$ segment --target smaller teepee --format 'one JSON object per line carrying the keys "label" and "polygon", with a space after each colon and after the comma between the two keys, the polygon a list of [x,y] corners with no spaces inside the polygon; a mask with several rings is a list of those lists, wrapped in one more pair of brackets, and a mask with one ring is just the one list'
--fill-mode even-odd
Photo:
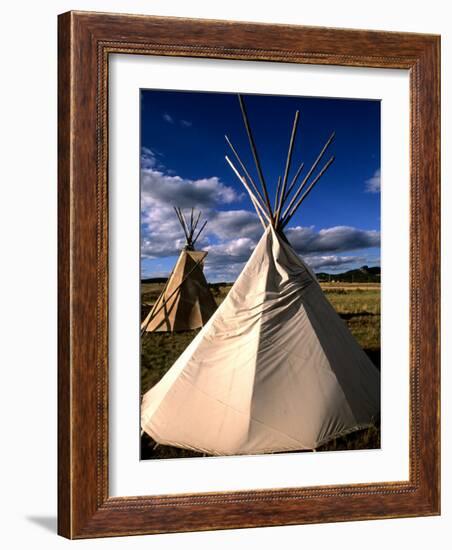
{"label": "smaller teepee", "polygon": [[146,332],[172,332],[198,329],[204,325],[216,310],[216,304],[203,273],[203,262],[208,253],[204,251],[196,251],[194,247],[206,225],[207,219],[203,224],[195,236],[196,231],[201,215],[199,211],[195,221],[194,210],[191,208],[190,223],[188,223],[181,209],[174,208],[185,235],[186,243],[179,257],[173,270],[168,279],[162,292],[149,313],[141,325],[142,335]]}

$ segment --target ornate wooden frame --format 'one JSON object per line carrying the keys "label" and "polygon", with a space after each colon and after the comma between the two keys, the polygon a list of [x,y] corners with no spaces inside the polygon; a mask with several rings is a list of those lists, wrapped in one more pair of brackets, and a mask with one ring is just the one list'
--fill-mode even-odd
{"label": "ornate wooden frame", "polygon": [[[439,334],[440,174],[440,37],[430,35],[305,27],[82,12],[70,12],[59,16],[59,97],[58,114],[59,256],[58,381],[59,415],[58,530],[61,535],[74,538],[264,526],[440,514]],[[110,53],[178,56],[409,69],[410,75],[411,133],[410,322],[410,480],[398,482],[201,494],[142,497],[108,497],[108,228],[107,119],[108,62]]]}

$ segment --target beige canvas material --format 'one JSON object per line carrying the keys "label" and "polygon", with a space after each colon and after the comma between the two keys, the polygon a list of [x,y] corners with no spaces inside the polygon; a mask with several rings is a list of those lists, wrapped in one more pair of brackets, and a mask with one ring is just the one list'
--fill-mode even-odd
{"label": "beige canvas material", "polygon": [[165,288],[142,324],[142,329],[148,332],[161,331],[178,331],[199,329],[206,323],[216,309],[216,304],[202,270],[203,266],[202,262],[207,255],[205,251],[191,251],[183,250],[180,255]]}
{"label": "beige canvas material", "polygon": [[295,450],[313,449],[332,438],[369,425],[380,412],[380,375],[328,302],[313,274],[291,247],[269,226],[245,267],[220,307],[159,383],[144,395],[142,403],[142,427],[156,442],[195,450],[215,455],[250,454]]}

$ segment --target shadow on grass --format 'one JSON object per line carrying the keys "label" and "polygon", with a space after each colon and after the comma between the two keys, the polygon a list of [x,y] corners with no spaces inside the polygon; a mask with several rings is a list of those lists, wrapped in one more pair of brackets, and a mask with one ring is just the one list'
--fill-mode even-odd
{"label": "shadow on grass", "polygon": [[[380,449],[381,445],[380,434],[380,422],[378,418],[375,425],[363,430],[357,431],[336,439],[318,448],[317,452],[334,451],[346,451],[357,450]],[[141,460],[156,459],[187,458],[209,456],[197,452],[164,445],[157,445],[148,435],[144,433],[141,438]],[[308,451],[292,451],[295,452],[310,452]],[[277,455],[282,453],[273,453]]]}
{"label": "shadow on grass", "polygon": [[371,312],[365,311],[360,311],[362,312],[339,313],[339,317],[344,320],[349,320],[353,318],[360,317],[369,317],[378,316],[379,318],[379,314],[376,314]]}
{"label": "shadow on grass", "polygon": [[201,457],[205,455],[197,452],[175,447],[162,445],[157,445],[156,442],[145,433],[141,437],[141,460],[154,459],[184,458]]}
{"label": "shadow on grass", "polygon": [[364,349],[364,351],[375,366],[380,372],[381,368],[381,349],[377,349],[373,348],[375,349]]}
{"label": "shadow on grass", "polygon": [[375,425],[363,430],[357,431],[342,437],[333,440],[317,449],[318,452],[333,451],[365,450],[372,449],[381,449],[381,443],[380,422],[379,418]]}

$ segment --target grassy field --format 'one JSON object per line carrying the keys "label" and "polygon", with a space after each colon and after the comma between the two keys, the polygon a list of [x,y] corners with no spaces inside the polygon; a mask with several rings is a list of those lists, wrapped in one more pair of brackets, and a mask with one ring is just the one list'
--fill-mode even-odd
{"label": "grassy field", "polygon": [[[322,287],[327,297],[340,316],[347,324],[352,333],[375,365],[380,369],[380,285],[375,283],[352,284],[348,283],[322,283]],[[141,361],[141,393],[143,394],[159,381],[199,331],[179,333],[148,333],[142,338]],[[319,450],[342,450],[380,448],[380,437],[379,426],[335,440]],[[143,459],[201,456],[197,453],[167,446],[158,446],[144,433],[141,444],[141,455]],[[163,288],[161,283],[142,284],[142,318],[144,318]],[[216,301],[219,305],[230,290],[230,285],[210,285]]]}

